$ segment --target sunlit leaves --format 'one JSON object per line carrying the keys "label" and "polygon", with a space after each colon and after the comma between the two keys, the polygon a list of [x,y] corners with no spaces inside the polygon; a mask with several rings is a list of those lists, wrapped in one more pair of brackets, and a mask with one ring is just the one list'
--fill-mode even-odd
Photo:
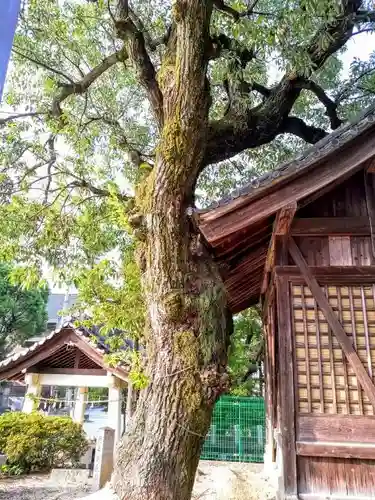
{"label": "sunlit leaves", "polygon": [[251,366],[256,373],[258,367],[260,367],[263,360],[263,347],[262,324],[258,310],[255,308],[251,308],[234,317],[234,332],[232,337],[228,363],[231,380],[231,394],[238,396],[245,396],[254,395],[254,391],[257,387],[259,382],[251,377],[248,371]]}

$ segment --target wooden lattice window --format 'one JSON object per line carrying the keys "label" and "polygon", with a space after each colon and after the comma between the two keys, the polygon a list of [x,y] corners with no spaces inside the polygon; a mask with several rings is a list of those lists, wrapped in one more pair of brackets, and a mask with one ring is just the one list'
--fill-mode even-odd
{"label": "wooden lattice window", "polygon": [[[372,406],[363,391],[336,338],[315,301],[309,288],[301,284],[291,284],[291,292],[293,305],[292,322],[294,331],[295,369],[295,376],[297,400],[297,407],[300,413],[322,414],[327,413],[370,415],[374,414]],[[331,306],[336,313],[347,334],[352,341],[359,357],[374,382],[375,370],[375,285],[334,286],[330,285],[323,288]]]}

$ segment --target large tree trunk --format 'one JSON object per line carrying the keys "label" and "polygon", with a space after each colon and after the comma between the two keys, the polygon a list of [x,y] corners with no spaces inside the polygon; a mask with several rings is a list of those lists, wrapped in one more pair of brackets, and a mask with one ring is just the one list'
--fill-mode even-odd
{"label": "large tree trunk", "polygon": [[169,184],[164,182],[155,192],[154,207],[158,206],[160,210],[154,210],[149,218],[149,232],[152,236],[144,245],[146,264],[144,283],[149,319],[146,335],[147,349],[147,371],[150,381],[146,389],[141,392],[131,427],[120,446],[113,482],[115,489],[121,500],[186,500],[190,498],[202,443],[209,427],[213,405],[227,385],[226,364],[226,355],[232,317],[227,313],[225,292],[217,268],[206,251],[202,248],[180,200],[163,188]]}
{"label": "large tree trunk", "polygon": [[206,87],[207,58],[205,57],[212,4],[211,0],[177,0],[174,7],[175,28],[170,41],[169,52],[159,73],[159,82],[163,91],[164,124],[159,145],[156,166],[140,187],[137,197],[137,208],[143,216],[143,241],[140,245],[140,261],[144,270],[143,283],[148,313],[148,321],[146,334],[148,387],[141,393],[131,427],[120,446],[116,467],[112,482],[121,500],[186,500],[190,499],[202,444],[209,427],[214,403],[227,386],[226,362],[228,342],[232,321],[227,309],[225,290],[216,265],[201,242],[187,210],[193,202],[193,189],[204,157],[207,140],[209,97]]}

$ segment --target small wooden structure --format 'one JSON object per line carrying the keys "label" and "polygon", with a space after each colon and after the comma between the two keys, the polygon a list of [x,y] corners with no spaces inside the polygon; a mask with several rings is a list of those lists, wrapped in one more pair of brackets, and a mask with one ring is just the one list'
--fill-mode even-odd
{"label": "small wooden structure", "polygon": [[97,337],[97,342],[93,342],[92,338],[95,332],[82,328],[77,328],[68,323],[60,329],[54,331],[31,346],[13,354],[0,363],[0,381],[4,380],[16,382],[27,386],[23,409],[24,412],[30,412],[36,409],[43,398],[42,393],[42,386],[59,386],[67,388],[77,388],[77,394],[74,406],[73,417],[75,421],[83,423],[87,400],[88,387],[108,387],[108,425],[115,430],[115,442],[121,438],[121,424],[122,389],[128,382],[128,368],[124,366],[113,367],[108,365],[105,360],[105,356],[108,352],[106,345]]}
{"label": "small wooden structure", "polygon": [[375,497],[375,151],[375,109],[371,108],[353,123],[342,127],[291,162],[255,180],[230,198],[198,214],[200,230],[222,266],[231,309],[235,313],[262,300],[266,345],[267,437],[266,460],[277,463],[279,474],[279,499],[369,499]]}

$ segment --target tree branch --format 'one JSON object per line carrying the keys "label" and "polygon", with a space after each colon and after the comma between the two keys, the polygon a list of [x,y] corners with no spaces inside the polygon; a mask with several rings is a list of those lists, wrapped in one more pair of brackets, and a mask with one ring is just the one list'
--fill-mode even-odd
{"label": "tree branch", "polygon": [[301,88],[309,90],[313,92],[320,101],[326,108],[326,115],[329,117],[332,130],[334,130],[340,126],[344,122],[338,117],[337,110],[338,106],[336,102],[329,98],[322,87],[315,82],[311,80],[305,80],[301,82]]}
{"label": "tree branch", "polygon": [[[313,72],[322,67],[328,58],[345,44],[353,34],[354,23],[362,3],[362,0],[343,0],[343,11],[327,25],[321,26],[305,49],[311,61],[311,68],[305,68],[304,75],[299,75],[297,70],[293,70],[284,76],[277,85],[268,90],[258,85],[256,90],[261,92],[265,98],[262,104],[250,109],[246,105],[241,108],[237,107],[230,111],[221,119],[211,123],[209,128],[208,143],[205,153],[204,165],[206,165],[227,159],[244,150],[257,147],[270,142],[279,134],[288,131],[310,142],[314,142],[327,134],[324,130],[309,127],[301,120],[295,117],[288,118],[291,111],[302,90],[302,84]],[[331,122],[335,127],[339,120],[334,116],[332,102],[314,85],[313,89],[329,110]]]}
{"label": "tree branch", "polygon": [[115,24],[117,36],[124,41],[130,59],[136,71],[140,82],[146,91],[159,127],[160,129],[164,123],[163,110],[163,97],[156,78],[156,72],[147,50],[144,35],[137,27],[131,18],[131,14],[126,0],[119,0],[117,12],[117,20]]}
{"label": "tree branch", "polygon": [[125,133],[118,120],[114,119],[104,116],[99,116],[95,117],[90,117],[89,122],[97,121],[101,120],[108,125],[118,132],[120,138],[119,147],[125,151],[128,155],[129,161],[138,167],[144,162],[142,157],[144,156],[142,153],[131,145]]}
{"label": "tree branch", "polygon": [[151,51],[155,51],[158,45],[158,42],[153,40],[150,34],[146,28],[141,18],[136,14],[134,10],[129,7],[129,14],[130,18],[136,27],[138,31],[138,32],[142,33],[146,44],[149,48]]}
{"label": "tree branch", "polygon": [[21,52],[14,46],[13,45],[12,52],[13,52],[19,56],[41,67],[62,77],[67,80],[72,84],[74,84],[74,80],[69,76],[57,69],[53,68],[47,64]]}
{"label": "tree branch", "polygon": [[[310,43],[307,49],[313,68],[316,69],[320,68],[330,56],[344,46],[353,34],[353,30],[356,20],[356,16],[362,4],[362,0],[343,0],[343,13],[340,15],[327,26],[324,26],[320,29],[317,32]],[[329,43],[321,43],[325,40],[329,40]]]}
{"label": "tree branch", "polygon": [[366,23],[375,22],[375,10],[359,10],[356,15],[354,20],[358,23]]}
{"label": "tree branch", "polygon": [[9,122],[15,120],[20,119],[18,118],[34,117],[42,115],[48,114],[47,112],[39,111],[35,112],[30,112],[20,113],[8,116],[8,117],[0,119],[0,126],[4,125]]}
{"label": "tree branch", "polygon": [[268,13],[258,12],[254,10],[259,1],[260,0],[253,0],[252,4],[245,11],[239,12],[235,9],[229,6],[222,0],[214,0],[213,2],[216,9],[220,11],[225,13],[234,18],[235,21],[239,21],[241,18],[250,16],[254,14],[268,15],[266,14]]}
{"label": "tree branch", "polygon": [[73,94],[82,94],[87,91],[90,86],[106,71],[120,61],[125,61],[127,57],[127,54],[124,48],[107,57],[82,78],[79,82],[75,82],[72,84],[60,84],[60,90],[53,100],[52,105],[52,115],[58,118],[61,117],[62,113],[61,105],[63,101]]}
{"label": "tree branch", "polygon": [[293,116],[288,116],[285,120],[283,125],[280,130],[280,133],[290,133],[301,138],[306,142],[310,144],[314,144],[325,137],[328,133],[323,129],[310,125],[308,125],[300,118]]}
{"label": "tree branch", "polygon": [[219,58],[226,51],[236,55],[240,63],[242,68],[245,68],[248,62],[255,58],[255,51],[251,48],[244,47],[241,43],[236,40],[231,38],[224,34],[219,35],[211,37],[211,49],[208,55],[209,59],[213,60]]}
{"label": "tree branch", "polygon": [[[83,188],[100,197],[110,197],[111,193],[107,190],[103,188],[100,188],[83,179],[79,179],[74,181],[69,184],[69,186],[80,187],[78,188]],[[116,195],[120,200],[125,201],[129,201],[130,197],[120,194]]]}
{"label": "tree branch", "polygon": [[362,73],[353,80],[347,82],[342,90],[337,94],[335,98],[335,102],[337,105],[346,98],[351,88],[357,84],[361,79],[369,75],[375,71],[375,67],[371,67],[373,68],[369,68]]}
{"label": "tree branch", "polygon": [[256,91],[262,95],[262,96],[267,98],[268,97],[271,95],[271,89],[268,88],[256,82],[253,82],[251,85],[252,89]]}

